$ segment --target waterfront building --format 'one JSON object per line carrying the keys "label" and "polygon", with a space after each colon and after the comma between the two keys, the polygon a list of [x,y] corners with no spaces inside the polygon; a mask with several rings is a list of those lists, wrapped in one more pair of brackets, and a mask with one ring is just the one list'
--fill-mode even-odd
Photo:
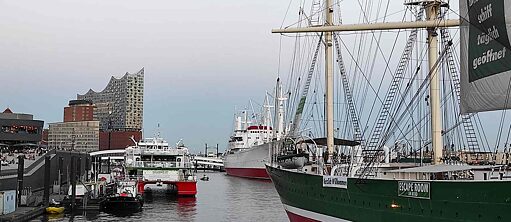
{"label": "waterfront building", "polygon": [[65,122],[49,123],[48,146],[50,148],[54,148],[64,150],[71,150],[83,152],[91,152],[99,150],[99,121],[78,121],[74,122]]}
{"label": "waterfront building", "polygon": [[42,138],[43,127],[44,121],[38,120],[33,120],[33,115],[29,114],[19,113],[14,113],[7,107],[0,115],[0,146],[7,146],[13,148],[35,147],[39,146],[39,144]]}
{"label": "waterfront building", "polygon": [[134,74],[126,73],[122,78],[111,77],[111,78],[107,86],[100,92],[96,92],[91,89],[86,93],[82,95],[78,94],[76,99],[90,101],[96,106],[95,111],[96,119],[100,121],[100,129],[103,131],[111,130],[118,131],[139,131],[142,129],[143,111],[144,72],[144,68]]}
{"label": "waterfront building", "polygon": [[88,152],[97,151],[99,148],[99,121],[95,120],[95,107],[92,102],[85,100],[71,100],[68,107],[64,107],[64,122],[50,123],[47,138],[49,148],[54,148],[64,150],[74,150],[82,152]]}
{"label": "waterfront building", "polygon": [[83,100],[73,100],[69,101],[69,106],[64,108],[64,122],[86,121],[91,121],[95,120],[94,115],[94,111],[95,107],[93,103],[91,101]]}
{"label": "waterfront building", "polygon": [[125,131],[114,131],[108,130],[106,131],[100,131],[99,136],[99,149],[102,150],[125,149],[129,146],[135,145],[133,140],[138,141],[142,140],[142,132],[137,130]]}

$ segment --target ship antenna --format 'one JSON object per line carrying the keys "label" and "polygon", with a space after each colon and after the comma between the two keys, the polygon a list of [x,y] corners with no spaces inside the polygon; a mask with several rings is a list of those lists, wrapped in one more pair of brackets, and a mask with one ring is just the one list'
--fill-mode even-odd
{"label": "ship antenna", "polygon": [[157,126],[157,138],[160,138],[160,123],[158,123]]}

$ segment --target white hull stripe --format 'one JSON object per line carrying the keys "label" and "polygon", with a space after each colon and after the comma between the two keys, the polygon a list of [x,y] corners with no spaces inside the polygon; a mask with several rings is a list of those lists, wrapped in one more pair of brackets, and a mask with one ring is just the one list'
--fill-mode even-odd
{"label": "white hull stripe", "polygon": [[349,222],[349,220],[346,220],[318,213],[298,208],[284,204],[283,205],[285,209],[285,210],[294,214],[298,215],[319,221],[326,222]]}

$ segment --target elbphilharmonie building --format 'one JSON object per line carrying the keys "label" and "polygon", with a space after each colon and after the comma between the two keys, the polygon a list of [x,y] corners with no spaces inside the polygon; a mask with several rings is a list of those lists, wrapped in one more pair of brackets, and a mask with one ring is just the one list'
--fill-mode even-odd
{"label": "elbphilharmonie building", "polygon": [[120,78],[112,77],[111,78],[107,86],[100,92],[96,92],[91,89],[84,95],[77,94],[77,100],[88,100],[95,104],[96,107],[95,112],[96,117],[100,122],[100,130],[141,130],[143,122],[143,104],[144,82],[144,67],[139,71],[132,74],[127,72],[125,75]]}

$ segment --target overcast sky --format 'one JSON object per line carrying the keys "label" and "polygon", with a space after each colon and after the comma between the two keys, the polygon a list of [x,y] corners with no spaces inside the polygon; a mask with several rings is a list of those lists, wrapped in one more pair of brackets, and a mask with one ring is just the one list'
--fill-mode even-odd
{"label": "overcast sky", "polygon": [[0,66],[2,93],[0,97],[0,108],[10,107],[14,112],[30,113],[47,123],[62,121],[63,109],[70,99],[75,99],[77,93],[83,94],[90,88],[99,91],[103,89],[112,75],[121,76],[126,72],[134,73],[145,67],[144,131],[147,137],[153,135],[159,122],[165,138],[170,142],[183,138],[186,145],[202,150],[204,143],[213,144],[219,143],[221,148],[225,148],[231,129],[234,105],[246,105],[249,98],[262,99],[265,90],[272,87],[276,78],[278,59],[279,35],[269,33],[271,29],[280,26],[289,2],[277,1],[222,0],[174,1],[163,0],[143,1],[119,0],[66,0],[52,1],[0,1]]}
{"label": "overcast sky", "polygon": [[[159,122],[162,134],[169,142],[176,142],[182,138],[187,145],[198,151],[203,150],[204,142],[212,145],[219,144],[221,150],[225,150],[232,128],[234,107],[246,105],[249,99],[262,101],[265,91],[273,88],[277,76],[280,38],[278,34],[271,34],[270,30],[281,26],[290,1],[274,0],[205,0],[183,1],[153,0],[149,1],[131,0],[76,0],[18,1],[0,0],[0,77],[1,81],[0,110],[9,107],[15,112],[30,113],[37,119],[43,120],[47,123],[62,121],[64,108],[70,99],[76,99],[76,94],[83,94],[90,88],[97,91],[103,90],[112,75],[119,77],[128,72],[133,73],[145,66],[144,125],[145,136],[153,136]],[[358,12],[352,16],[359,6],[356,1],[342,2],[348,10],[343,11],[343,18],[346,23],[355,23],[358,18]],[[391,1],[388,14],[403,10],[402,1]],[[297,14],[296,8],[290,8],[285,25],[291,24],[289,17]],[[401,16],[397,15],[389,20],[400,20]],[[283,61],[286,67],[289,61]],[[291,1],[294,5],[299,1]]]}

